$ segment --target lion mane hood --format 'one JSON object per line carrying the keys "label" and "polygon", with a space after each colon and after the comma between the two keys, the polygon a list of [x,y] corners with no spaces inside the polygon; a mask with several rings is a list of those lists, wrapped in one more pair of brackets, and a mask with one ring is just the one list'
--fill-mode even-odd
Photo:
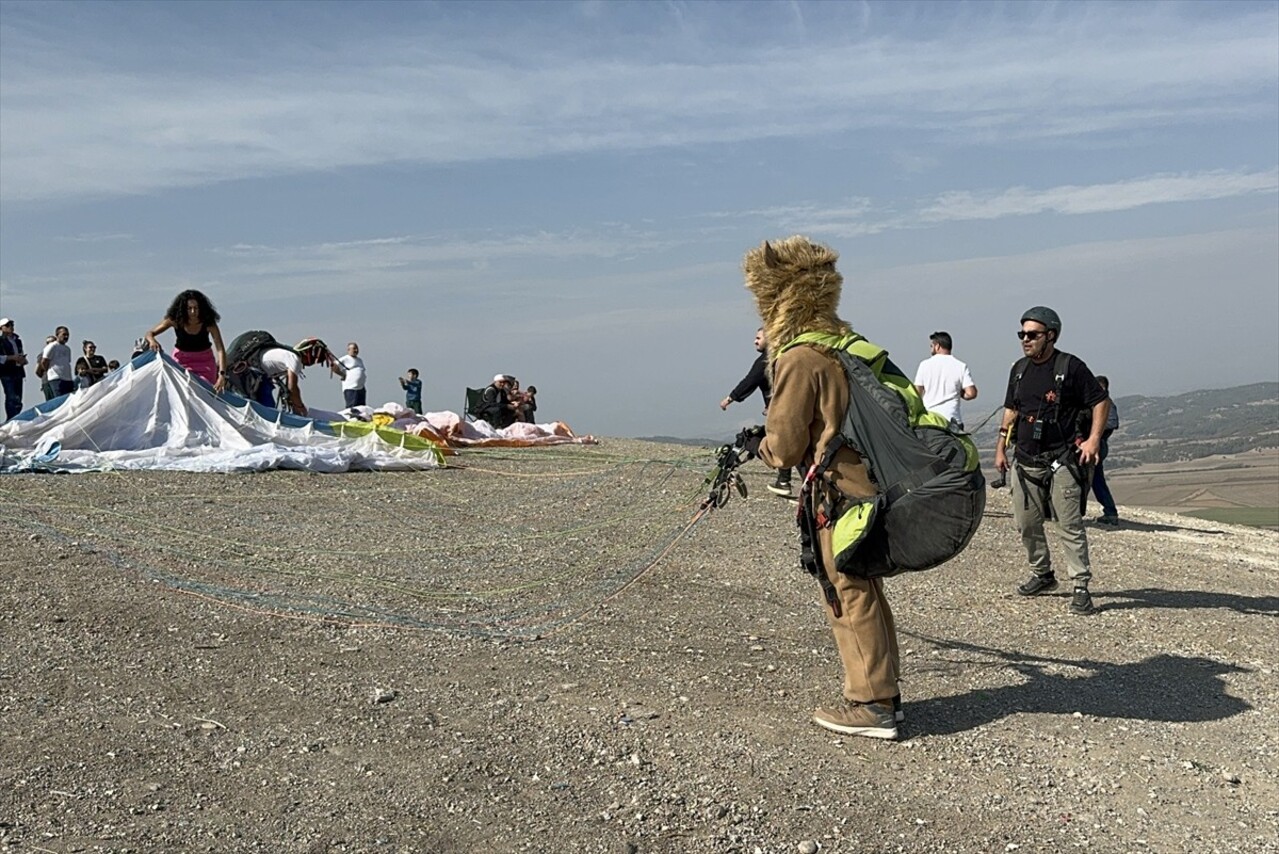
{"label": "lion mane hood", "polygon": [[843,336],[852,330],[836,313],[842,289],[842,277],[835,267],[838,256],[836,252],[803,236],[793,236],[776,242],[765,241],[762,245],[747,252],[743,262],[745,286],[753,296],[762,322],[768,352],[774,359],[778,349],[803,332],[823,332]]}

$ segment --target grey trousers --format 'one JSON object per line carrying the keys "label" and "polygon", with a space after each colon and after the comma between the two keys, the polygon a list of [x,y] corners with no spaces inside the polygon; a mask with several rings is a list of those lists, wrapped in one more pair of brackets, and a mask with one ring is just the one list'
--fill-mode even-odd
{"label": "grey trousers", "polygon": [[1042,481],[1051,476],[1049,500],[1055,527],[1061,541],[1070,578],[1076,587],[1087,587],[1092,575],[1090,566],[1087,540],[1080,507],[1082,491],[1087,489],[1092,477],[1092,466],[1084,468],[1084,485],[1078,484],[1064,465],[1053,474],[1048,468],[1032,466],[1016,461],[1010,479],[1014,517],[1021,534],[1031,569],[1036,574],[1045,575],[1053,571],[1044,524],[1050,514],[1045,504],[1043,491],[1032,481]]}

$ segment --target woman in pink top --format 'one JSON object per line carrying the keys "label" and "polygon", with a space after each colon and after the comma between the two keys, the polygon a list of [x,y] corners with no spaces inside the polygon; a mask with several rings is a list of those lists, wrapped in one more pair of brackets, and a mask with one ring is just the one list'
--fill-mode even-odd
{"label": "woman in pink top", "polygon": [[151,349],[158,352],[161,348],[156,336],[168,329],[174,329],[176,337],[175,347],[172,353],[174,360],[185,369],[211,383],[218,394],[225,389],[226,352],[218,325],[220,316],[208,298],[201,291],[190,289],[182,292],[175,298],[161,322],[146,334],[146,340]]}

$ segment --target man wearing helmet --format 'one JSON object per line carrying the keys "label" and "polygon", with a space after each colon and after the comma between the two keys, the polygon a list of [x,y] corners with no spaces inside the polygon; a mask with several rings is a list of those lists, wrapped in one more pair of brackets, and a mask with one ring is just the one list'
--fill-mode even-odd
{"label": "man wearing helmet", "polygon": [[[308,416],[308,409],[301,398],[300,381],[304,377],[303,368],[321,364],[329,366],[331,372],[344,377],[347,372],[333,356],[323,341],[317,338],[306,338],[293,348],[281,346],[268,348],[261,352],[261,365],[268,378],[282,383],[282,398],[278,404],[299,415]],[[272,382],[263,383],[263,396],[267,405],[275,405],[271,392]]]}
{"label": "man wearing helmet", "polygon": [[[1094,610],[1088,586],[1092,576],[1082,515],[1093,466],[1100,458],[1101,442],[1110,406],[1108,395],[1082,360],[1055,348],[1061,332],[1061,320],[1053,309],[1038,305],[1023,313],[1019,335],[1024,356],[1012,366],[995,456],[996,467],[1003,473],[1011,468],[1016,476],[1011,479],[1014,516],[1028,554],[1032,575],[1016,589],[1021,596],[1033,596],[1058,589],[1044,530],[1045,520],[1054,520],[1061,538],[1074,591],[1070,607],[1073,613],[1088,614]],[[1014,461],[1010,464],[1005,447],[1015,444]]]}

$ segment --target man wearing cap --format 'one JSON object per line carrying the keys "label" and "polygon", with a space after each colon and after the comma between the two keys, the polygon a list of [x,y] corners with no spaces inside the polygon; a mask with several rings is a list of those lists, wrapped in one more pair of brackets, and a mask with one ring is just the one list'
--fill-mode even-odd
{"label": "man wearing cap", "polygon": [[495,429],[502,429],[514,423],[516,404],[511,401],[509,392],[514,378],[509,375],[497,374],[490,385],[484,389],[480,403],[477,408],[477,414]]}
{"label": "man wearing cap", "polygon": [[15,322],[10,318],[0,318],[0,385],[3,389],[5,400],[5,421],[9,420],[22,411],[22,392],[26,366],[28,362],[21,339],[15,332]]}
{"label": "man wearing cap", "polygon": [[[1011,481],[1014,517],[1028,555],[1032,575],[1016,591],[1027,598],[1058,589],[1044,530],[1045,520],[1054,520],[1064,548],[1066,565],[1074,588],[1070,608],[1076,614],[1091,614],[1094,609],[1088,587],[1091,577],[1087,540],[1082,518],[1093,466],[1100,459],[1102,439],[1110,407],[1108,394],[1082,360],[1055,347],[1061,332],[1061,320],[1053,309],[1038,305],[1024,312],[1018,334],[1024,355],[1012,367],[1005,399],[1005,408],[995,455],[996,467],[1002,472],[1013,470]],[[1011,465],[1004,446],[1015,444],[1014,460]]]}

